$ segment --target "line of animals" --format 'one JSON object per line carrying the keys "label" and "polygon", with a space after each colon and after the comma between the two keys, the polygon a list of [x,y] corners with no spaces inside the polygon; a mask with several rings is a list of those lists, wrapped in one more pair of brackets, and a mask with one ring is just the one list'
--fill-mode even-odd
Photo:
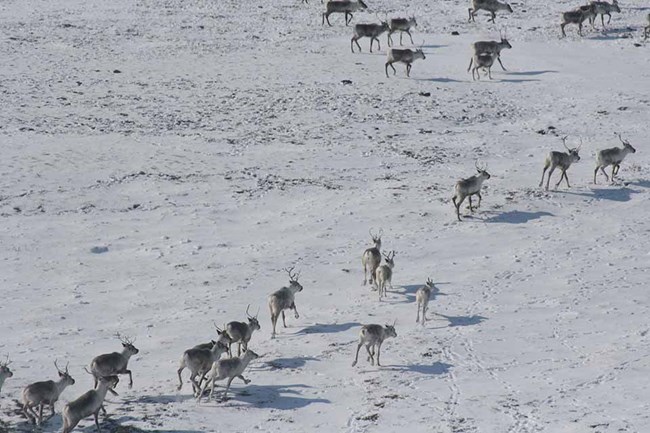
{"label": "line of animals", "polygon": [[[182,371],[189,368],[194,397],[199,401],[210,386],[208,398],[212,399],[216,381],[227,380],[222,400],[227,399],[227,394],[234,379],[238,378],[246,384],[251,382],[242,375],[249,363],[260,356],[247,347],[254,332],[262,329],[256,316],[249,314],[249,306],[246,310],[247,322],[232,321],[221,328],[214,324],[219,339],[193,346],[184,352],[177,372],[179,383],[177,390],[181,391],[183,384]],[[98,417],[100,411],[107,415],[103,405],[107,392],[118,395],[114,390],[119,381],[118,375],[129,375],[129,389],[133,384],[132,373],[127,367],[130,358],[139,352],[130,338],[117,335],[123,346],[123,351],[99,355],[92,360],[88,372],[94,378],[94,388],[66,405],[63,410],[63,433],[70,433],[83,418],[93,415],[98,432],[100,432]],[[54,406],[62,392],[76,381],[70,376],[67,364],[63,371],[54,361],[60,380],[56,382],[51,380],[31,384],[24,388],[22,394],[23,413],[32,423],[43,425],[43,412],[46,405],[51,409],[48,419],[55,415]],[[381,252],[383,230],[376,234],[370,233],[374,246],[365,250],[362,255],[362,265],[364,273],[363,285],[370,283],[378,293],[379,301],[386,295],[388,287],[393,290],[392,281],[396,252],[391,250],[387,255]],[[285,270],[289,277],[289,284],[271,294],[268,299],[272,328],[271,339],[275,338],[278,319],[282,317],[283,327],[287,328],[285,310],[293,310],[296,320],[300,317],[295,302],[295,295],[304,289],[298,280],[300,273],[293,273],[294,267]],[[362,326],[352,366],[356,366],[361,347],[366,346],[369,364],[380,366],[381,347],[386,338],[396,338],[395,322],[391,325],[370,324]],[[476,164],[477,174],[457,182],[452,200],[460,222],[460,205],[468,197],[470,213],[480,206],[482,197],[480,193],[483,182],[491,177],[486,167]],[[625,157],[637,151],[629,142],[617,134],[623,146],[605,149],[598,152],[593,181],[596,182],[599,169],[607,180],[613,182]],[[580,160],[579,151],[582,145],[575,148],[568,148],[566,136],[561,139],[567,152],[551,151],[545,159],[540,187],[548,170],[546,186],[548,191],[551,175],[557,167],[561,170],[561,176],[555,187],[564,179],[570,188],[567,171],[572,164]],[[429,278],[425,285],[416,291],[417,323],[426,324],[426,314],[434,283]],[[8,367],[10,363],[8,359],[0,363],[0,392],[6,379],[14,375]],[[472,195],[477,195],[479,200],[476,208],[472,206]],[[232,346],[238,344],[237,357],[233,357]],[[612,166],[611,176],[606,175],[605,168]],[[228,353],[228,358],[221,358],[224,353]]]}
{"label": "line of animals", "polygon": [[[350,44],[351,50],[354,54],[354,43],[361,50],[358,40],[365,37],[370,38],[370,53],[373,49],[373,41],[377,42],[378,49],[381,50],[379,36],[387,32],[387,40],[388,48],[385,69],[386,76],[389,77],[388,70],[389,65],[396,75],[393,63],[403,63],[406,67],[406,74],[409,78],[413,61],[420,59],[427,59],[421,47],[416,49],[400,48],[392,48],[392,34],[399,32],[401,47],[403,33],[407,34],[414,45],[411,31],[417,24],[415,17],[405,18],[387,18],[383,20],[378,17],[380,23],[364,23],[355,25]],[[472,71],[473,80],[480,79],[479,71],[483,70],[491,80],[491,68],[497,59],[503,70],[506,70],[500,60],[500,52],[505,48],[513,48],[502,33],[500,41],[478,41],[471,45],[473,53],[468,71]],[[566,37],[565,28],[566,24],[577,24],[579,33],[582,37],[582,24],[587,19],[595,30],[595,18],[600,15],[603,28],[605,28],[604,15],[608,16],[608,25],[611,20],[611,12],[621,12],[617,0],[613,0],[612,4],[604,1],[592,1],[588,4],[562,14],[561,28],[562,36]],[[326,10],[322,14],[322,24],[332,25],[329,20],[330,15],[337,13],[344,13],[345,25],[349,25],[353,18],[353,12],[369,9],[367,5],[363,0],[330,0],[325,4]],[[497,0],[472,0],[472,6],[468,10],[469,16],[468,21],[474,22],[476,14],[481,10],[489,12],[490,16],[489,22],[495,23],[496,13],[500,11],[514,12],[512,8],[508,3],[503,3]],[[644,29],[644,40],[650,35],[650,13],[647,17],[648,24]],[[302,1],[308,4],[307,0]]]}
{"label": "line of animals", "polygon": [[[483,182],[491,177],[486,166],[481,167],[476,163],[477,174],[468,178],[462,179],[456,183],[454,195],[452,201],[455,207],[458,221],[461,221],[460,212],[460,207],[465,198],[469,198],[469,208],[471,213],[480,206],[481,200],[480,192]],[[628,141],[623,139],[620,134],[616,134],[624,147],[614,147],[600,150],[597,154],[593,183],[597,184],[597,176],[599,169],[607,180],[613,183],[615,177],[618,173],[622,162],[629,153],[636,153],[636,149]],[[546,157],[539,187],[542,187],[547,170],[548,174],[545,189],[548,190],[551,176],[557,167],[561,172],[561,177],[554,187],[557,188],[564,178],[568,187],[570,187],[567,171],[573,163],[580,161],[579,151],[583,142],[577,148],[569,148],[566,144],[567,136],[562,138],[562,143],[568,152],[552,151]],[[477,195],[479,200],[476,207],[472,206],[472,195]],[[611,177],[605,172],[605,168],[612,166]]]}
{"label": "line of animals", "polygon": [[[227,394],[234,379],[238,378],[246,384],[251,382],[242,375],[249,363],[260,356],[247,347],[254,332],[262,329],[256,316],[249,314],[249,306],[246,310],[247,322],[232,321],[221,328],[214,324],[219,339],[193,346],[184,352],[177,373],[179,381],[178,390],[182,389],[183,382],[182,373],[186,368],[190,370],[190,379],[193,389],[193,394],[199,402],[210,385],[209,399],[213,396],[216,381],[227,380],[222,400],[227,399]],[[117,334],[123,346],[123,351],[99,355],[92,360],[88,372],[94,378],[94,388],[67,404],[63,410],[63,433],[70,433],[83,418],[93,415],[96,427],[100,431],[98,416],[100,411],[107,415],[103,403],[108,392],[118,395],[114,390],[119,381],[118,375],[129,375],[129,389],[133,384],[132,374],[128,367],[129,359],[140,352],[134,345],[134,340]],[[24,388],[22,394],[23,414],[33,423],[40,425],[44,423],[43,412],[46,405],[51,409],[48,419],[55,415],[54,406],[62,392],[76,381],[70,376],[67,365],[63,370],[54,361],[60,379],[33,383]],[[396,251],[391,251],[386,254],[381,252],[381,238],[383,231],[373,234],[371,229],[370,234],[374,246],[365,250],[361,256],[364,275],[363,285],[370,283],[378,293],[379,301],[387,295],[388,288],[393,289],[392,282]],[[282,317],[283,326],[287,328],[285,310],[293,310],[296,320],[300,317],[295,302],[295,295],[304,289],[298,280],[300,275],[290,268],[285,270],[289,277],[289,284],[271,294],[268,299],[272,328],[271,339],[275,338],[278,319]],[[380,365],[381,347],[385,339],[396,337],[395,323],[388,325],[369,324],[362,327],[352,367],[356,365],[361,347],[366,346],[369,363]],[[593,181],[596,182],[599,169],[607,180],[613,182],[625,157],[637,151],[629,142],[616,134],[623,145],[598,151]],[[546,157],[543,169],[541,187],[547,172],[546,190],[548,190],[551,176],[556,168],[560,169],[561,175],[556,187],[564,180],[570,188],[567,171],[572,164],[580,160],[579,151],[582,145],[575,148],[568,148],[565,135],[562,140],[567,152],[552,151]],[[465,199],[469,198],[469,209],[473,213],[472,196],[477,195],[479,200],[476,208],[480,207],[482,197],[480,193],[483,182],[491,177],[486,168],[475,163],[478,174],[457,182],[452,200],[460,222],[460,207]],[[416,291],[417,314],[416,322],[425,324],[427,308],[434,285],[429,278],[425,285]],[[0,392],[6,379],[13,376],[8,359],[0,363]],[[232,346],[238,344],[237,356],[233,357]],[[612,166],[611,176],[606,175],[605,168]],[[229,357],[222,359],[223,353],[228,353]]]}

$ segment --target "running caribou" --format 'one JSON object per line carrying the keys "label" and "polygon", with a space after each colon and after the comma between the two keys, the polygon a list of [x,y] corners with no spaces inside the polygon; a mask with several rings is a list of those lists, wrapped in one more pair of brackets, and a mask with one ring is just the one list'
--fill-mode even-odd
{"label": "running caribou", "polygon": [[124,337],[117,333],[116,337],[121,341],[123,348],[122,352],[116,352],[100,355],[93,359],[90,366],[90,371],[95,380],[95,388],[97,388],[99,379],[102,377],[114,376],[122,374],[128,374],[129,378],[129,389],[133,384],[131,371],[127,369],[129,359],[140,351],[133,345],[134,341],[128,337]]}
{"label": "running caribou", "polygon": [[252,337],[253,331],[262,329],[256,316],[249,315],[249,309],[250,305],[247,305],[246,314],[248,319],[248,323],[244,322],[232,321],[226,325],[225,330],[231,341],[228,347],[228,354],[232,357],[231,345],[234,343],[238,343],[238,356],[241,355],[241,349],[246,350],[249,342]]}
{"label": "running caribou", "polygon": [[[51,380],[32,383],[23,389],[22,394],[23,413],[31,422],[41,426],[43,423],[43,412],[45,404],[49,406],[51,413],[48,419],[53,417],[55,413],[54,405],[58,400],[61,394],[67,387],[75,384],[75,380],[69,375],[68,364],[63,371],[59,367],[55,359],[54,364],[58,372],[59,380],[55,382]],[[34,408],[38,408],[38,415],[35,411]]]}
{"label": "running caribou", "polygon": [[272,334],[271,338],[275,338],[276,334],[276,326],[278,318],[281,314],[283,321],[283,325],[286,329],[285,315],[284,310],[289,309],[294,310],[295,318],[298,319],[299,315],[295,303],[295,294],[302,291],[304,287],[297,281],[301,273],[293,273],[294,266],[288,269],[284,269],[288,274],[290,279],[288,287],[283,287],[269,296],[269,305],[272,323]]}

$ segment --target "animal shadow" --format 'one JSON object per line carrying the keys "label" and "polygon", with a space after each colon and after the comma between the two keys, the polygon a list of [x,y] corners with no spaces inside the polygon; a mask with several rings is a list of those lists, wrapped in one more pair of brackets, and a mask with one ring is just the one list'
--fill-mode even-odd
{"label": "animal shadow", "polygon": [[485,222],[494,223],[522,224],[537,219],[541,218],[545,216],[555,216],[548,212],[543,211],[537,212],[532,212],[518,211],[514,211],[504,212],[488,218],[484,220]]}
{"label": "animal shadow", "polygon": [[393,371],[407,372],[411,372],[420,374],[425,375],[440,375],[447,374],[454,365],[440,362],[435,362],[429,365],[424,364],[410,365],[402,365],[404,366],[395,365],[387,366],[386,369]]}
{"label": "animal shadow", "polygon": [[362,326],[362,324],[355,322],[346,322],[348,323],[336,324],[321,324],[317,323],[304,328],[295,334],[328,334],[333,333],[344,332],[350,329],[355,327]]}
{"label": "animal shadow", "polygon": [[448,327],[465,326],[472,326],[477,325],[481,323],[488,318],[479,315],[465,316],[450,316],[439,313],[432,313],[449,321]]}

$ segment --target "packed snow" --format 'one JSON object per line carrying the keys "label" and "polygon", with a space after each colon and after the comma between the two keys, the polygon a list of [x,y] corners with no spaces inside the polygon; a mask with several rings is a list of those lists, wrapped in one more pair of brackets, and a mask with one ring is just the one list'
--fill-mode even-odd
{"label": "packed snow", "polygon": [[[23,432],[34,429],[20,412],[20,391],[31,382],[57,378],[53,360],[68,366],[76,384],[66,389],[42,432],[60,432],[62,407],[94,386],[84,369],[96,355],[122,349],[116,332],[134,338],[139,353],[129,360],[135,386],[124,376],[106,406],[110,417],[99,419],[104,432],[293,432],[580,433],[647,432],[650,428],[648,301],[650,154],[647,129],[650,112],[650,47],[642,38],[650,3],[622,0],[607,29],[567,26],[567,38],[560,38],[560,14],[580,5],[578,1],[511,3],[514,13],[499,12],[493,25],[484,11],[468,24],[468,1],[368,0],[369,10],[354,13],[353,24],[400,16],[417,16],[414,40],[427,56],[414,62],[410,79],[399,64],[396,75],[385,78],[386,34],[380,37],[382,50],[368,53],[369,38],[359,40],[363,53],[350,53],[352,30],[338,13],[330,17],[333,27],[321,24],[324,5],[317,1],[147,0],[6,0],[0,4],[3,66],[0,70],[2,154],[0,185],[2,301],[0,305],[0,360],[9,355],[13,374],[0,390],[0,431]],[[181,392],[176,373],[184,350],[217,337],[213,324],[246,320],[247,305],[262,323],[248,346],[261,356],[244,373],[251,383],[233,382],[229,400],[195,401],[186,371]],[[383,300],[364,282],[360,255],[371,245],[369,230],[383,228],[382,251],[396,251],[392,289]],[[491,80],[473,81],[467,70],[473,41],[497,39],[504,30],[513,48],[501,52],[506,71],[494,65]],[[298,269],[304,290],[295,296],[299,319],[287,310],[287,326],[272,340],[267,296],[290,282],[284,268]],[[488,166],[481,208],[457,221],[451,198],[457,180],[474,174],[476,161]],[[387,339],[381,351],[382,367],[370,366],[362,349],[357,367],[352,366],[361,325],[394,323],[398,337]],[[597,150],[620,145],[617,131],[638,150],[623,161],[617,182],[592,184]],[[547,153],[562,149],[563,136],[582,156],[567,172],[571,186],[552,187],[561,175],[556,169],[548,192],[538,186]],[[426,326],[416,324],[415,292],[430,277],[434,283]],[[78,431],[95,432],[93,417],[83,420]]]}

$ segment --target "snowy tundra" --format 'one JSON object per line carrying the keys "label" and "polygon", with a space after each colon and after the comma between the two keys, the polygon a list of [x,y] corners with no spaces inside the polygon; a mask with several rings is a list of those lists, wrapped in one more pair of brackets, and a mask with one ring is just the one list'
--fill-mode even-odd
{"label": "snowy tundra", "polygon": [[[650,43],[642,41],[649,2],[637,0],[622,1],[606,30],[567,28],[567,38],[560,38],[561,14],[585,2],[511,2],[513,13],[498,12],[495,27],[484,10],[468,23],[468,1],[370,0],[346,28],[342,15],[332,16],[332,27],[320,25],[324,6],[319,1],[91,0],[5,0],[1,5],[0,129],[2,133],[0,359],[10,356],[12,373],[0,392],[0,431],[32,431],[16,402],[24,386],[51,376],[53,359],[65,359],[76,382],[62,393],[44,432],[62,431],[61,409],[94,386],[85,370],[95,356],[117,350],[116,332],[136,338],[139,352],[128,361],[135,385],[129,390],[125,376],[105,405],[110,417],[99,419],[103,432],[352,432],[601,433],[650,431],[648,264],[650,253],[650,144],[648,140]],[[248,304],[263,326],[249,345],[259,355],[244,374],[251,383],[233,382],[229,401],[194,401],[188,386],[177,392],[177,364],[185,349],[217,337],[213,325],[245,320]],[[400,64],[397,75],[385,78],[386,34],[377,52],[350,53],[353,25],[385,18],[417,17],[413,40],[426,54],[407,79]],[[360,256],[369,245],[368,229],[383,227],[382,250],[398,252],[399,268],[383,301],[363,282]],[[300,315],[272,340],[267,296],[287,283],[283,267],[301,270]],[[570,172],[571,185],[545,191],[537,186],[546,154],[562,149],[563,136],[584,144]],[[493,68],[492,78],[473,82],[466,70],[473,42],[498,39],[505,30],[512,48],[501,53],[509,71]],[[350,367],[362,325],[395,322],[397,335],[382,346],[382,368],[365,363]],[[456,181],[474,174],[476,160],[489,164],[491,179],[482,186],[482,206],[472,214],[463,206],[459,223],[451,199]],[[624,159],[615,184],[592,184],[597,151],[619,145],[618,132],[638,150]],[[415,292],[430,276],[434,283],[426,326],[415,324]],[[92,417],[81,420],[78,431],[95,431]]]}

